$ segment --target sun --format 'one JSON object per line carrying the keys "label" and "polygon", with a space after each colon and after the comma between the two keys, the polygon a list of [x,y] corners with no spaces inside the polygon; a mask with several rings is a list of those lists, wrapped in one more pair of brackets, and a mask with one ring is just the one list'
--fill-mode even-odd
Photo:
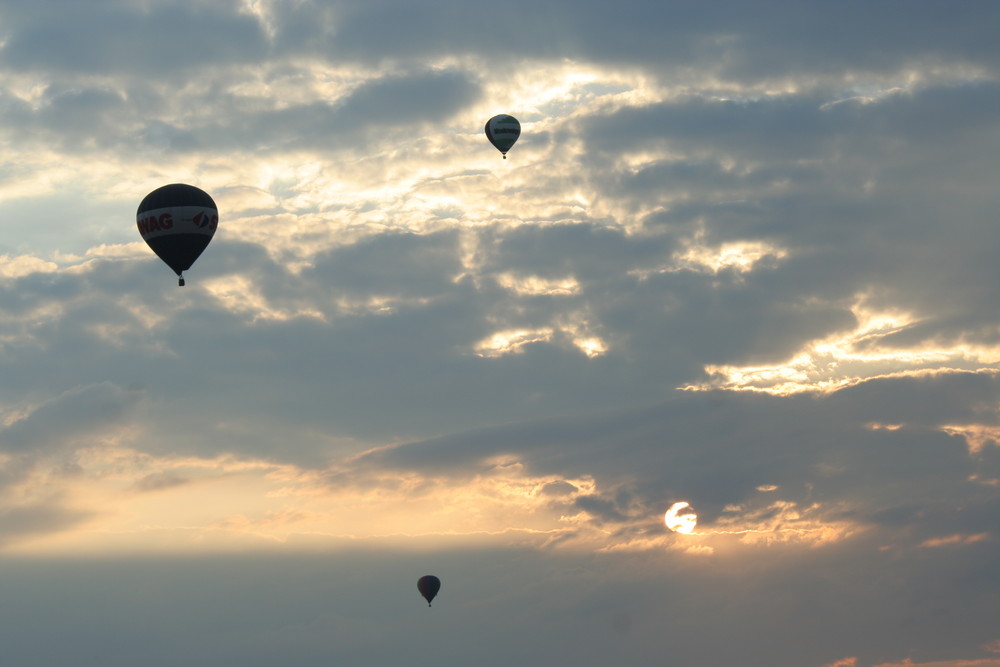
{"label": "sun", "polygon": [[690,507],[690,504],[682,501],[674,503],[665,514],[665,524],[672,531],[684,534],[692,534],[697,526],[697,516],[694,512],[680,513],[683,510]]}

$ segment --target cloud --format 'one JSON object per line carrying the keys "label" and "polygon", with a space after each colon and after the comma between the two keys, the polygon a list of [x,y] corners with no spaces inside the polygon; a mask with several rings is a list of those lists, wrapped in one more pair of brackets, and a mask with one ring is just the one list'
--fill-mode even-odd
{"label": "cloud", "polygon": [[[221,528],[234,538],[248,534],[284,540],[301,532],[369,538],[391,534],[537,535],[540,548],[550,536],[561,536],[576,548],[599,550],[660,550],[681,545],[662,525],[663,510],[682,499],[699,513],[698,529],[683,546],[721,552],[756,545],[832,544],[859,540],[881,540],[878,547],[903,554],[915,548],[990,550],[997,539],[991,520],[998,507],[993,487],[969,481],[997,478],[996,457],[973,456],[963,440],[935,428],[935,420],[952,422],[963,403],[950,383],[940,381],[921,390],[956,398],[951,407],[940,399],[938,413],[920,415],[912,409],[909,426],[872,430],[870,421],[880,410],[859,411],[873,401],[845,390],[824,398],[727,396],[723,394],[682,394],[649,408],[534,421],[376,448],[358,455],[336,456],[325,465],[293,448],[282,452],[266,445],[269,428],[255,434],[247,427],[197,420],[186,426],[174,425],[154,411],[133,412],[129,436],[110,441],[88,439],[74,460],[82,472],[75,509],[94,511],[91,499],[108,482],[107,471],[114,470],[127,488],[157,492],[165,508],[206,493],[245,498],[228,510],[215,502],[185,518],[185,530],[213,532]],[[215,458],[205,456],[236,436],[244,440],[237,453]],[[261,525],[262,516],[289,516],[281,498],[298,498],[295,523],[278,518]],[[255,451],[294,463],[280,464],[246,457]],[[178,460],[172,453],[186,450],[203,454]],[[331,510],[350,506],[350,519]],[[143,450],[125,449],[141,442]]]}
{"label": "cloud", "polygon": [[56,264],[35,257],[25,256],[10,257],[5,255],[0,258],[0,274],[7,278],[14,278],[38,272],[51,272],[58,268]]}
{"label": "cloud", "polygon": [[188,484],[191,480],[180,475],[173,471],[161,471],[163,472],[152,473],[136,481],[135,488],[141,492],[148,492],[168,489]]}
{"label": "cloud", "polygon": [[[668,654],[682,664],[856,665],[888,661],[972,661],[994,636],[998,496],[996,270],[996,10],[917,3],[828,7],[652,4],[316,2],[95,2],[85,7],[53,0],[0,7],[0,219],[6,221],[0,257],[0,538],[15,654],[65,665],[64,646],[108,664],[133,664],[152,647],[171,664],[394,663],[412,641],[448,627],[434,664],[509,664],[527,650],[539,662],[650,662]],[[212,192],[222,211],[220,230],[182,289],[136,235],[132,219],[141,196],[166,182],[189,182]],[[525,131],[506,161],[481,136],[486,117],[513,112]],[[446,581],[435,615],[410,615],[415,576],[434,571]],[[663,512],[687,502],[699,520],[689,535],[668,530]],[[115,639],[125,629],[142,638],[141,649]]]}
{"label": "cloud", "polygon": [[909,659],[904,660],[903,662],[885,663],[880,663],[873,667],[1000,667],[1000,661],[988,658],[986,659],[980,659],[962,660],[964,659],[916,663]]}
{"label": "cloud", "polygon": [[[901,430],[872,430],[858,406],[875,404],[871,400],[845,391],[825,399],[727,399],[722,396],[678,397],[649,409],[525,424],[376,449],[358,458],[334,478],[338,484],[352,476],[390,473],[450,479],[461,484],[491,473],[498,459],[512,461],[529,476],[557,474],[593,478],[595,491],[577,496],[573,505],[593,518],[592,526],[612,524],[624,532],[617,538],[636,543],[637,536],[655,527],[663,511],[678,498],[690,502],[698,511],[700,535],[742,535],[743,542],[842,538],[874,528],[887,540],[910,548],[920,543],[937,544],[960,529],[977,538],[953,542],[971,545],[994,535],[987,517],[996,503],[991,492],[968,485],[971,474],[993,475],[989,465],[969,457],[964,443],[932,429],[935,419],[946,420],[951,408],[939,402],[941,413],[909,417],[920,422]],[[949,381],[923,387],[947,397]],[[662,526],[646,546],[663,545]],[[958,496],[964,498],[958,511],[951,505]],[[951,407],[963,410],[960,397]],[[627,450],[627,461],[617,454]],[[912,405],[926,405],[922,398]]]}
{"label": "cloud", "polygon": [[[481,90],[474,74],[456,69],[433,69],[384,75],[355,72],[351,89],[331,92],[322,88],[324,72],[303,68],[294,73],[275,73],[276,81],[257,81],[253,75],[236,71],[231,79],[197,82],[181,96],[162,80],[120,80],[88,86],[67,82],[50,84],[30,106],[15,97],[11,104],[17,108],[17,133],[11,133],[11,141],[34,148],[59,146],[64,151],[86,155],[111,150],[127,160],[162,162],[170,157],[212,152],[280,153],[305,150],[328,154],[361,147],[369,143],[381,145],[400,140],[418,128],[430,128],[451,118],[477,99]],[[292,96],[285,96],[285,86],[295,86]]]}
{"label": "cloud", "polygon": [[[71,3],[49,3],[39,6],[40,11],[19,11],[9,7],[3,10],[9,36],[2,50],[4,64],[13,70],[105,75],[119,72],[147,76],[171,76],[210,64],[216,65],[257,60],[266,53],[264,35],[256,19],[238,11],[239,3],[177,3],[143,6],[124,1],[96,3],[85,7]],[[113,35],[115,39],[93,39],[96,33]],[[53,4],[59,4],[58,11],[53,11]]]}
{"label": "cloud", "polygon": [[377,62],[384,59],[433,58],[472,53],[516,63],[521,60],[571,58],[645,66],[656,71],[690,73],[691,66],[709,63],[717,77],[739,80],[807,74],[833,76],[845,71],[892,71],[911,65],[915,54],[925,54],[928,61],[989,62],[991,40],[975,12],[943,12],[932,4],[922,3],[901,22],[898,8],[891,4],[876,11],[864,10],[871,22],[860,26],[854,18],[861,6],[852,6],[850,11],[803,11],[793,4],[778,2],[752,12],[736,2],[710,9],[686,5],[625,2],[612,9],[600,3],[508,3],[502,12],[486,2],[445,2],[419,9],[396,0],[355,6],[348,3],[271,3],[268,7],[269,22],[283,48],[302,48],[331,57]]}
{"label": "cloud", "polygon": [[857,663],[857,657],[848,657],[828,664],[823,667],[856,667]]}
{"label": "cloud", "polygon": [[27,409],[24,416],[14,418],[1,432],[4,451],[11,454],[28,454],[35,456],[87,442],[94,438],[101,438],[115,427],[137,399],[136,394],[109,383],[100,383],[75,388],[41,404]]}
{"label": "cloud", "polygon": [[81,523],[93,516],[94,512],[82,512],[47,504],[36,504],[18,507],[9,507],[0,512],[0,545],[5,546],[16,542],[51,533],[64,531]]}

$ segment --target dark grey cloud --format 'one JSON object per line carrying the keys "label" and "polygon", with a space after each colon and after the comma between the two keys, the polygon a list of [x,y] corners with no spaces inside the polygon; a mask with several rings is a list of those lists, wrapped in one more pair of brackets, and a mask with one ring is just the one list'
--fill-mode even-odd
{"label": "dark grey cloud", "polygon": [[107,382],[72,389],[32,409],[26,416],[11,423],[0,432],[0,441],[4,450],[10,453],[38,455],[84,440],[119,422],[138,397],[134,393]]}
{"label": "dark grey cloud", "polygon": [[339,110],[348,126],[363,122],[379,125],[398,125],[406,121],[421,123],[432,123],[452,116],[464,106],[473,101],[479,92],[476,82],[466,73],[458,70],[431,70],[390,76],[367,84],[352,93],[340,106]]}
{"label": "dark grey cloud", "polygon": [[605,115],[585,119],[579,128],[589,148],[599,154],[631,150],[655,141],[669,147],[713,153],[717,156],[751,159],[766,166],[774,160],[797,160],[820,157],[849,160],[853,151],[889,159],[893,165],[921,154],[927,147],[943,147],[963,138],[974,137],[997,124],[996,117],[988,111],[995,106],[1000,90],[993,82],[919,86],[914,90],[879,91],[876,97],[868,99],[862,94],[845,98],[843,89],[791,94],[729,98],[693,96],[641,107],[626,107]]}
{"label": "dark grey cloud", "polygon": [[448,54],[478,54],[516,68],[521,61],[539,58],[569,58],[606,62],[637,64],[654,71],[681,72],[693,65],[706,67],[733,79],[835,74],[848,70],[895,72],[919,60],[996,63],[991,33],[983,28],[996,11],[979,2],[954,12],[933,3],[882,3],[877,9],[857,2],[835,7],[802,6],[792,2],[775,2],[749,8],[740,3],[715,4],[622,2],[612,6],[599,2],[549,3],[512,2],[501,7],[485,2],[445,2],[419,8],[398,0],[363,4],[280,3],[273,13],[278,43],[289,50],[300,46],[338,58],[377,62],[390,59],[433,58]]}
{"label": "dark grey cloud", "polygon": [[[627,205],[634,200],[662,202],[660,209],[643,219],[646,227],[668,237],[691,238],[697,232],[708,245],[759,238],[789,250],[789,257],[747,279],[787,304],[790,296],[771,291],[794,285],[799,298],[810,294],[831,304],[857,293],[885,294],[887,300],[937,322],[909,332],[912,344],[943,333],[953,337],[959,329],[985,331],[974,319],[995,309],[995,293],[987,288],[996,278],[986,256],[996,252],[991,211],[999,203],[988,184],[992,149],[983,150],[983,138],[995,135],[997,86],[986,82],[953,86],[934,86],[896,93],[865,103],[854,99],[831,105],[812,95],[738,102],[696,98],[622,110],[583,121],[583,133],[596,156],[583,166],[604,162],[619,151],[642,150],[656,142],[681,155],[670,161],[657,161],[609,179],[602,174],[591,179],[594,187]],[[932,275],[921,267],[937,262],[945,251],[958,261]]]}
{"label": "dark grey cloud", "polygon": [[89,133],[102,122],[100,117],[125,105],[125,98],[117,91],[108,89],[90,88],[65,88],[61,86],[54,86],[45,90],[45,115],[49,120],[48,124],[62,126],[71,133]]}
{"label": "dark grey cloud", "polygon": [[[155,161],[158,155],[202,151],[234,151],[242,153],[274,153],[301,150],[329,153],[362,146],[370,142],[380,143],[421,128],[426,129],[461,112],[482,94],[476,75],[456,69],[428,70],[371,78],[339,100],[297,102],[290,105],[261,104],[227,92],[230,82],[219,81],[216,86],[182,93],[183,101],[174,100],[175,94],[152,82],[88,86],[66,83],[52,83],[33,107],[10,95],[0,101],[12,111],[1,121],[12,141],[24,145],[58,146],[69,152],[115,151],[121,161]],[[212,107],[213,113],[202,112]]]}
{"label": "dark grey cloud", "polygon": [[30,105],[22,99],[12,94],[6,90],[0,91],[0,104],[5,122],[13,126],[19,125],[30,117]]}
{"label": "dark grey cloud", "polygon": [[332,152],[359,146],[369,139],[385,141],[385,137],[371,137],[376,133],[412,133],[415,127],[426,128],[458,113],[480,95],[479,84],[472,75],[459,70],[426,70],[405,75],[392,75],[366,82],[343,99],[327,102],[317,102],[280,109],[241,114],[238,103],[233,103],[233,114],[221,117],[227,120],[190,128],[163,128],[172,147],[192,146],[200,150],[219,148],[242,151],[263,150],[267,151],[308,149],[320,152]]}
{"label": "dark grey cloud", "polygon": [[[508,456],[524,463],[528,474],[557,474],[569,479],[590,475],[599,482],[600,495],[577,498],[575,505],[604,520],[645,530],[674,500],[687,500],[708,522],[719,518],[725,507],[747,503],[760,494],[758,487],[774,485],[781,500],[848,509],[853,520],[903,531],[902,518],[909,543],[958,532],[990,534],[999,539],[989,515],[999,500],[993,487],[969,480],[976,474],[980,480],[996,479],[996,454],[991,448],[987,457],[970,455],[963,438],[945,434],[939,427],[979,420],[976,406],[994,405],[1000,388],[994,376],[967,374],[918,379],[875,380],[823,397],[732,396],[724,393],[682,394],[647,408],[573,416],[470,432],[378,449],[356,460],[357,469],[412,470],[459,479],[487,473],[497,456]],[[908,424],[895,430],[872,429],[871,424]]]}
{"label": "dark grey cloud", "polygon": [[401,297],[432,297],[451,291],[451,285],[463,269],[460,259],[459,236],[453,231],[423,235],[408,233],[391,233],[363,240],[353,245],[337,249],[316,257],[311,267],[304,272],[304,278],[317,284],[329,284],[340,294],[370,294]]}
{"label": "dark grey cloud", "polygon": [[578,491],[578,488],[572,484],[564,481],[552,482],[548,483],[542,488],[540,492],[545,495],[554,496],[560,496],[572,494]]}
{"label": "dark grey cloud", "polygon": [[135,482],[135,489],[140,492],[153,492],[177,487],[190,483],[189,479],[173,471],[166,471],[148,474]]}
{"label": "dark grey cloud", "polygon": [[[154,257],[140,261],[100,260],[75,276],[33,274],[10,282],[2,298],[8,313],[23,317],[60,303],[62,317],[24,325],[25,340],[11,344],[3,365],[13,399],[26,388],[42,392],[54,382],[70,382],[80,373],[153,392],[152,405],[174,405],[163,412],[163,446],[213,442],[285,456],[300,446],[251,434],[237,446],[225,438],[193,439],[183,435],[188,426],[171,422],[174,411],[198,413],[199,398],[185,389],[193,385],[215,397],[209,422],[193,416],[192,434],[218,420],[242,422],[238,415],[250,407],[295,430],[299,419],[308,431],[317,421],[335,432],[395,438],[414,428],[425,434],[515,420],[578,408],[581,400],[592,406],[621,405],[665,391],[701,369],[679,340],[650,355],[637,322],[658,318],[668,325],[671,317],[665,311],[649,314],[650,302],[663,299],[660,285],[640,289],[626,274],[631,256],[648,257],[657,247],[625,240],[620,233],[579,226],[500,235],[489,233],[488,272],[505,268],[557,277],[568,270],[583,282],[583,292],[575,296],[520,297],[490,280],[455,279],[461,272],[459,235],[449,231],[425,236],[392,233],[374,237],[317,258],[313,267],[293,275],[257,246],[217,240],[189,277],[191,285],[232,275],[254,274],[262,296],[277,308],[323,313],[327,322],[308,317],[256,322],[243,313],[219,311],[217,302],[196,289],[183,292],[184,301],[175,303],[169,274]],[[604,321],[602,332],[627,349],[606,359],[588,359],[562,339],[530,346],[522,353],[494,360],[473,356],[472,347],[501,327],[553,325],[583,308]],[[44,377],[32,371],[45,357],[68,360]],[[146,309],[166,316],[151,329],[137,317]],[[383,310],[365,308],[368,298],[388,300]],[[578,390],[566,394],[561,387],[571,377]],[[241,387],[239,401],[231,398],[233,386]],[[315,439],[301,447],[316,450]]]}
{"label": "dark grey cloud", "polygon": [[[198,66],[259,63],[263,58],[322,57],[332,62],[401,62],[472,53],[517,69],[526,59],[563,58],[638,65],[653,71],[683,73],[700,66],[735,80],[802,75],[840,75],[844,72],[895,72],[921,62],[996,65],[996,56],[988,26],[996,10],[987,3],[971,3],[956,11],[932,2],[884,2],[876,8],[856,3],[834,7],[801,6],[793,2],[773,2],[751,9],[738,2],[706,7],[685,3],[624,2],[611,7],[601,3],[507,3],[502,9],[488,2],[445,2],[417,7],[398,0],[363,3],[273,2],[261,5],[262,18],[250,14],[238,3],[171,3],[146,6],[131,2],[100,2],[81,7],[73,3],[34,3],[38,8],[2,7],[8,39],[2,53],[3,62],[16,69],[93,73],[124,72],[147,76],[175,76]],[[97,39],[98,31],[115,37]]]}
{"label": "dark grey cloud", "polygon": [[501,232],[485,233],[482,252],[485,270],[496,272],[509,271],[553,279],[573,277],[586,289],[592,286],[619,280],[632,268],[653,267],[660,266],[675,248],[670,239],[662,236],[629,237],[619,229],[608,228],[591,222],[527,225]]}
{"label": "dark grey cloud", "polygon": [[[301,433],[320,430],[361,437],[392,438],[440,433],[596,408],[655,402],[680,385],[701,378],[705,363],[778,362],[800,344],[856,325],[847,300],[864,282],[823,284],[844,270],[831,257],[829,267],[808,256],[780,268],[737,274],[664,273],[642,280],[629,273],[668,253],[669,238],[638,238],[590,225],[579,224],[483,232],[484,276],[506,271],[560,278],[570,274],[580,280],[580,293],[564,296],[518,295],[488,280],[459,279],[460,236],[450,231],[425,236],[389,233],[317,257],[313,267],[293,275],[257,246],[218,240],[199,264],[191,283],[251,273],[263,297],[277,308],[324,313],[326,322],[309,317],[253,322],[246,313],[219,311],[217,302],[197,289],[184,292],[185,302],[173,303],[168,273],[152,256],[142,262],[101,260],[75,276],[30,275],[11,282],[3,297],[7,313],[23,315],[60,303],[64,316],[24,328],[30,339],[10,344],[3,364],[13,401],[26,389],[44,392],[54,381],[70,387],[80,372],[124,386],[142,386],[173,407],[148,414],[159,425],[149,446],[233,449],[316,461],[332,455],[315,435],[287,442],[277,434],[283,427]],[[589,360],[564,339],[527,345],[522,352],[493,360],[472,356],[472,347],[501,328],[552,326],[583,312],[612,347],[606,356]],[[215,422],[244,423],[242,413],[251,407],[254,413],[271,415],[272,428],[256,430],[247,422],[237,443],[219,431],[215,437],[195,438],[200,429],[216,432]],[[186,425],[172,422],[174,411],[198,415],[199,398],[185,389],[194,385],[214,396],[212,416],[195,417]],[[386,310],[340,309],[338,299],[363,305],[369,298],[389,299]],[[151,330],[135,314],[139,306],[169,315]],[[32,371],[45,357],[71,360],[43,376]],[[231,397],[233,386],[241,387],[238,401]]]}
{"label": "dark grey cloud", "polygon": [[93,516],[91,512],[67,509],[54,504],[36,504],[23,506],[6,508],[0,511],[0,545],[6,546],[19,541],[62,531],[79,524]]}
{"label": "dark grey cloud", "polygon": [[757,8],[733,5],[721,21],[732,40],[720,40],[726,55],[724,73],[735,78],[754,77],[764,73],[775,76],[805,72],[841,74],[846,71],[890,71],[912,65],[921,58],[936,62],[980,62],[990,66],[996,66],[996,53],[981,22],[996,17],[996,8],[983,3],[973,3],[956,12],[935,2],[908,3],[896,0],[875,7],[853,0],[837,6],[821,5],[815,6],[786,1],[769,3]]}
{"label": "dark grey cloud", "polygon": [[583,510],[592,516],[599,525],[607,522],[616,523],[620,523],[628,520],[628,517],[622,513],[621,508],[612,500],[596,496],[578,496],[573,503],[576,509]]}
{"label": "dark grey cloud", "polygon": [[143,6],[130,2],[97,2],[86,5],[76,3],[40,2],[30,10],[21,10],[8,2],[0,11],[5,20],[6,42],[0,52],[0,61],[5,67],[20,71],[107,75],[122,74],[151,77],[164,76],[174,78],[179,73],[206,66],[217,67],[235,63],[259,62],[267,53],[265,36],[259,21],[239,10],[239,3],[157,3]]}

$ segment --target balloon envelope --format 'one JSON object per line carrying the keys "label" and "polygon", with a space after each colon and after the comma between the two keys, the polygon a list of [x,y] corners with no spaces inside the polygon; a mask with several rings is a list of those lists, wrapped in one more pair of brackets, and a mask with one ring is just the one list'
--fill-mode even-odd
{"label": "balloon envelope", "polygon": [[141,202],[137,211],[137,224],[140,234],[157,256],[167,264],[179,277],[179,285],[185,284],[180,274],[189,268],[205,249],[216,231],[218,220],[218,210],[215,203],[207,193],[196,187],[184,184],[170,184],[159,188],[148,194]]}
{"label": "balloon envelope", "polygon": [[506,153],[513,145],[517,140],[520,134],[520,125],[515,117],[505,114],[501,114],[493,117],[486,123],[485,129],[486,135],[489,140],[503,155],[506,159]]}
{"label": "balloon envelope", "polygon": [[428,606],[431,606],[431,602],[437,594],[441,586],[440,578],[432,575],[424,575],[418,581],[417,586],[420,593],[428,602]]}

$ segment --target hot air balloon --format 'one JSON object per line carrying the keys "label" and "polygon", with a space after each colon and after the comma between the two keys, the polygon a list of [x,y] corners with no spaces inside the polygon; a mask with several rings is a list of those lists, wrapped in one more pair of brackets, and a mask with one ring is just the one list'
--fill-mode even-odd
{"label": "hot air balloon", "polygon": [[520,125],[515,117],[505,114],[501,114],[493,117],[486,123],[485,129],[486,135],[490,142],[503,154],[503,158],[506,159],[506,154],[517,140],[520,134]]}
{"label": "hot air balloon", "polygon": [[167,264],[179,277],[178,286],[184,286],[183,271],[188,270],[205,249],[215,233],[218,222],[218,210],[212,198],[201,189],[185,184],[171,184],[160,187],[148,194],[140,203],[137,212],[137,224],[140,234],[157,256]]}
{"label": "hot air balloon", "polygon": [[431,575],[424,575],[418,581],[417,586],[420,593],[428,602],[428,606],[431,607],[431,602],[437,594],[441,586],[441,582],[438,577]]}

